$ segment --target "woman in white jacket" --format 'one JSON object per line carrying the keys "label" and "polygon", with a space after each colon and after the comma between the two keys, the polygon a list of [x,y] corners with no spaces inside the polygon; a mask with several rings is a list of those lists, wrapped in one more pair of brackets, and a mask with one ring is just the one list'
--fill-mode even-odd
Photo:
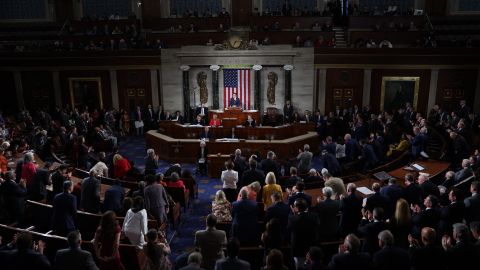
{"label": "woman in white jacket", "polygon": [[126,214],[123,225],[122,230],[125,234],[131,243],[137,247],[137,248],[142,249],[145,243],[145,236],[148,230],[147,225],[148,224],[147,213],[144,207],[144,201],[142,197],[138,196],[134,198],[132,209],[131,207]]}

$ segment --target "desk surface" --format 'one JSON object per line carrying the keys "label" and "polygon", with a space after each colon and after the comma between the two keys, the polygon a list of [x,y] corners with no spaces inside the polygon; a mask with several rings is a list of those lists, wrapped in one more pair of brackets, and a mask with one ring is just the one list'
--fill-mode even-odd
{"label": "desk surface", "polygon": [[426,161],[417,161],[413,163],[418,164],[425,168],[424,170],[420,171],[409,171],[404,169],[407,165],[401,167],[392,171],[388,172],[391,176],[401,180],[403,180],[406,174],[409,173],[425,173],[429,174],[429,177],[432,178],[438,177],[448,169],[450,165],[450,163],[441,161],[433,160],[430,160]]}

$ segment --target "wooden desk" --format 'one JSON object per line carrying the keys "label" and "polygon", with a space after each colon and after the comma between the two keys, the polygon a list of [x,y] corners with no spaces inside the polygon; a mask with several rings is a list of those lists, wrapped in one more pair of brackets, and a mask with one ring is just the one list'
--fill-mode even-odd
{"label": "wooden desk", "polygon": [[[279,140],[238,140],[234,142],[211,141],[206,143],[209,153],[217,153],[228,154],[232,153],[237,149],[241,149],[244,156],[249,156],[252,154],[260,154],[263,158],[269,150],[273,150],[280,160],[297,156],[299,149],[303,149],[304,144],[309,144],[311,149],[317,149],[319,145],[318,133],[314,132],[308,132],[308,133],[290,138]],[[158,154],[160,158],[169,162],[196,162],[200,139],[177,139],[150,129],[146,135],[146,142],[147,148],[153,148]]]}
{"label": "wooden desk", "polygon": [[[425,168],[424,170],[420,172],[430,174],[429,179],[434,179],[442,176],[448,169],[450,165],[450,163],[441,161],[433,160],[430,160],[426,161],[416,161],[415,163],[420,165]],[[392,176],[400,180],[403,180],[406,174],[411,172],[404,169],[406,165],[399,168],[389,172],[388,173]],[[414,174],[418,174],[419,172],[413,172]]]}
{"label": "wooden desk", "polygon": [[[103,202],[105,197],[105,193],[110,186],[111,185],[101,184],[100,185],[100,201]],[[72,182],[74,186],[78,183],[81,183],[82,180],[84,180],[77,177],[73,176],[70,179]],[[127,188],[126,188],[124,188],[126,194],[131,190]]]}
{"label": "wooden desk", "polygon": [[[252,139],[279,140],[291,138],[296,136],[303,135],[315,130],[315,124],[313,123],[304,124],[294,123],[295,124],[274,127],[268,126],[257,127],[253,128],[249,127],[235,127],[235,137],[242,139]],[[159,123],[159,131],[163,134],[176,139],[199,139],[204,127],[193,125],[188,126],[186,125],[181,125],[171,121],[163,121]],[[221,126],[222,127],[210,128],[210,131],[215,139],[224,138],[231,138],[233,128]]]}
{"label": "wooden desk", "polygon": [[260,113],[258,110],[243,110],[235,108],[231,108],[231,109],[226,108],[225,110],[209,110],[208,115],[209,119],[213,119],[213,114],[217,114],[219,119],[228,118],[236,118],[237,120],[237,125],[243,125],[247,119],[247,116],[250,115],[256,122],[258,126],[261,122],[261,118]]}
{"label": "wooden desk", "polygon": [[212,178],[220,178],[221,176],[222,171],[225,170],[225,162],[229,160],[230,160],[230,155],[224,155],[210,154],[212,155],[208,155],[208,176]]}

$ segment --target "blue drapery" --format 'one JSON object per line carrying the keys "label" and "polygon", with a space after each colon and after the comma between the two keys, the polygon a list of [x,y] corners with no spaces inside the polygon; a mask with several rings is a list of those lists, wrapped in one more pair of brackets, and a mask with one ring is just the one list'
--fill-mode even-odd
{"label": "blue drapery", "polygon": [[[316,9],[317,0],[290,0],[289,3],[292,9],[297,9],[302,11],[306,8],[310,11],[312,11]],[[264,12],[267,8],[271,12],[278,13],[282,11],[282,8],[285,2],[285,0],[262,0],[263,2],[263,8]]]}
{"label": "blue drapery", "polygon": [[379,10],[383,10],[389,7],[390,6],[397,6],[398,10],[402,12],[403,12],[411,8],[414,8],[415,4],[415,0],[359,0],[359,5],[361,9],[362,10],[365,6],[371,9],[376,6]]}
{"label": "blue drapery", "polygon": [[46,12],[46,0],[0,0],[0,20],[12,20],[20,19],[18,20],[39,19],[45,19],[47,15]]}
{"label": "blue drapery", "polygon": [[221,12],[222,7],[221,0],[170,0],[170,15],[182,16],[189,11],[195,12],[200,15],[202,15],[208,12],[217,14]]}
{"label": "blue drapery", "polygon": [[478,0],[458,0],[458,11],[480,11],[480,1]]}

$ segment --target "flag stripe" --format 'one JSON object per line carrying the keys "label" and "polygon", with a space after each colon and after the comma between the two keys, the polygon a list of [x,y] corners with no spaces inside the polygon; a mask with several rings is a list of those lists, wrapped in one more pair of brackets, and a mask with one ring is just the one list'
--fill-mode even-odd
{"label": "flag stripe", "polygon": [[250,84],[251,80],[251,74],[249,69],[224,69],[224,108],[229,107],[229,102],[235,92],[240,100],[241,100],[242,106],[245,110],[250,110],[251,88]]}

